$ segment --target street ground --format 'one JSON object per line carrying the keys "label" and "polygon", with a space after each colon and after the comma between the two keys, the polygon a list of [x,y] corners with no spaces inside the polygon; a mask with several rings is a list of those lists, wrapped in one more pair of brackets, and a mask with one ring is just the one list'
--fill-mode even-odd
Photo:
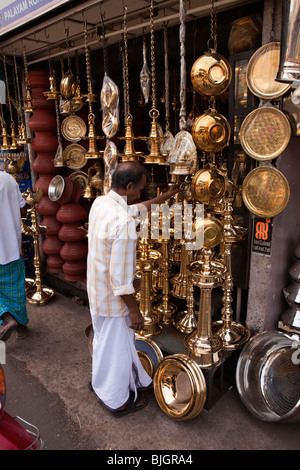
{"label": "street ground", "polygon": [[48,304],[41,306],[28,305],[29,327],[29,334],[26,339],[18,340],[13,335],[6,343],[6,364],[4,368],[7,384],[7,395],[6,410],[13,416],[17,415],[37,426],[44,441],[46,450],[63,450],[152,451],[227,450],[300,450],[300,424],[264,423],[253,417],[242,403],[234,385],[209,410],[203,409],[199,415],[192,420],[177,422],[167,417],[160,409],[152,391],[147,392],[150,402],[146,408],[138,412],[119,418],[114,417],[100,405],[96,398],[88,389],[88,384],[91,378],[91,359],[85,329],[91,322],[88,308],[61,294],[57,294]]}

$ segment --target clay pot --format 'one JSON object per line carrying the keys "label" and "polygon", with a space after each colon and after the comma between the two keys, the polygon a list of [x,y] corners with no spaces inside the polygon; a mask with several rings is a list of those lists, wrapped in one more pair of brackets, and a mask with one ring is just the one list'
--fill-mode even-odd
{"label": "clay pot", "polygon": [[45,175],[45,174],[40,176],[34,185],[34,191],[37,191],[38,186],[42,190],[43,194],[47,195],[48,193],[48,189],[51,179],[52,181],[53,176],[52,174],[50,175]]}
{"label": "clay pot", "polygon": [[48,268],[49,272],[56,273],[58,273],[62,271],[62,267],[65,262],[60,256],[55,255],[52,255],[48,256],[46,261]]}
{"label": "clay pot", "polygon": [[67,261],[86,259],[88,251],[88,246],[86,241],[84,240],[85,241],[71,242],[66,242],[63,246],[60,251],[60,254],[61,258]]}
{"label": "clay pot", "polygon": [[59,204],[56,202],[51,201],[47,195],[44,195],[37,205],[36,208],[38,213],[44,216],[55,215],[56,215],[57,212],[59,208]]}
{"label": "clay pot", "polygon": [[65,279],[72,282],[76,281],[83,280],[86,278],[86,261],[84,258],[83,260],[71,261],[67,261],[63,264],[62,269],[65,275]]}
{"label": "clay pot", "polygon": [[43,154],[38,154],[32,165],[32,168],[36,173],[41,174],[55,174],[57,170],[54,166],[53,159],[54,161],[54,154],[52,153],[47,154],[41,153]]}
{"label": "clay pot", "polygon": [[29,128],[33,131],[36,132],[51,132],[49,131],[56,132],[57,130],[57,126],[56,117],[52,110],[46,109],[41,108],[41,109],[36,110],[33,114],[28,123]]}
{"label": "clay pot", "polygon": [[85,235],[85,231],[82,229],[80,229],[78,223],[73,223],[71,224],[63,224],[61,228],[58,233],[58,237],[63,241],[66,242],[73,242],[82,240],[86,238]]}
{"label": "clay pot", "polygon": [[62,224],[58,222],[55,216],[45,216],[42,221],[41,224],[42,225],[49,227],[44,231],[45,235],[57,235],[62,226]]}
{"label": "clay pot", "polygon": [[49,72],[46,70],[30,70],[32,71],[28,71],[28,78],[31,90],[32,89],[37,88],[44,87],[47,89],[49,86]]}
{"label": "clay pot", "polygon": [[72,203],[68,204],[65,204],[60,207],[56,214],[56,217],[59,222],[66,223],[70,223],[81,222],[87,219],[88,214],[87,210],[82,207],[79,203]]}
{"label": "clay pot", "polygon": [[57,135],[52,132],[38,132],[34,138],[31,145],[33,150],[37,153],[48,153],[52,152],[55,154],[56,151],[58,146],[58,140]]}
{"label": "clay pot", "polygon": [[63,242],[56,236],[58,235],[51,235],[47,236],[42,244],[42,248],[43,252],[49,255],[59,254],[62,247],[63,247]]}

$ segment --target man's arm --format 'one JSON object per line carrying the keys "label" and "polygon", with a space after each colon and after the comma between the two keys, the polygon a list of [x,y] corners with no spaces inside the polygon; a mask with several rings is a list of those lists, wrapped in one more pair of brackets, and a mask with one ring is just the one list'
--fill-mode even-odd
{"label": "man's arm", "polygon": [[[162,204],[167,200],[169,199],[181,190],[179,186],[177,185],[172,185],[167,191],[154,198],[150,200],[145,201],[137,203],[136,205],[140,211],[141,214],[145,208],[148,212],[150,210],[152,205],[161,204]],[[140,207],[143,206],[143,208]]]}
{"label": "man's arm", "polygon": [[142,330],[144,327],[144,319],[141,313],[140,312],[138,305],[135,299],[133,294],[128,294],[130,295],[121,295],[122,300],[124,301],[127,306],[129,310],[129,315],[131,320],[131,324],[128,326],[131,328],[138,331]]}

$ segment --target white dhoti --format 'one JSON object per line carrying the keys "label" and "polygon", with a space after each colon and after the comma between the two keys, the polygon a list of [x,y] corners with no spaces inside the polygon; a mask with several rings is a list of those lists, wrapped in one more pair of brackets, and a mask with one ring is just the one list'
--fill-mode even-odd
{"label": "white dhoti", "polygon": [[152,382],[152,378],[147,374],[140,361],[135,345],[135,340],[134,331],[129,327],[130,323],[130,316],[120,317],[103,317],[92,314],[92,319],[94,332],[93,345],[92,374],[92,386],[94,391],[103,404],[112,411],[116,411],[128,402],[131,391],[134,392],[136,401],[138,388],[148,387]]}

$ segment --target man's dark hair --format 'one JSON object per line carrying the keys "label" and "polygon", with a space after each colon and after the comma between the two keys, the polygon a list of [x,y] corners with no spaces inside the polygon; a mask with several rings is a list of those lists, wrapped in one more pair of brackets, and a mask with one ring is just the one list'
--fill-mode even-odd
{"label": "man's dark hair", "polygon": [[115,189],[126,189],[127,185],[132,182],[135,186],[141,181],[143,174],[148,178],[146,169],[142,163],[130,161],[128,162],[121,163],[113,173],[111,187]]}

